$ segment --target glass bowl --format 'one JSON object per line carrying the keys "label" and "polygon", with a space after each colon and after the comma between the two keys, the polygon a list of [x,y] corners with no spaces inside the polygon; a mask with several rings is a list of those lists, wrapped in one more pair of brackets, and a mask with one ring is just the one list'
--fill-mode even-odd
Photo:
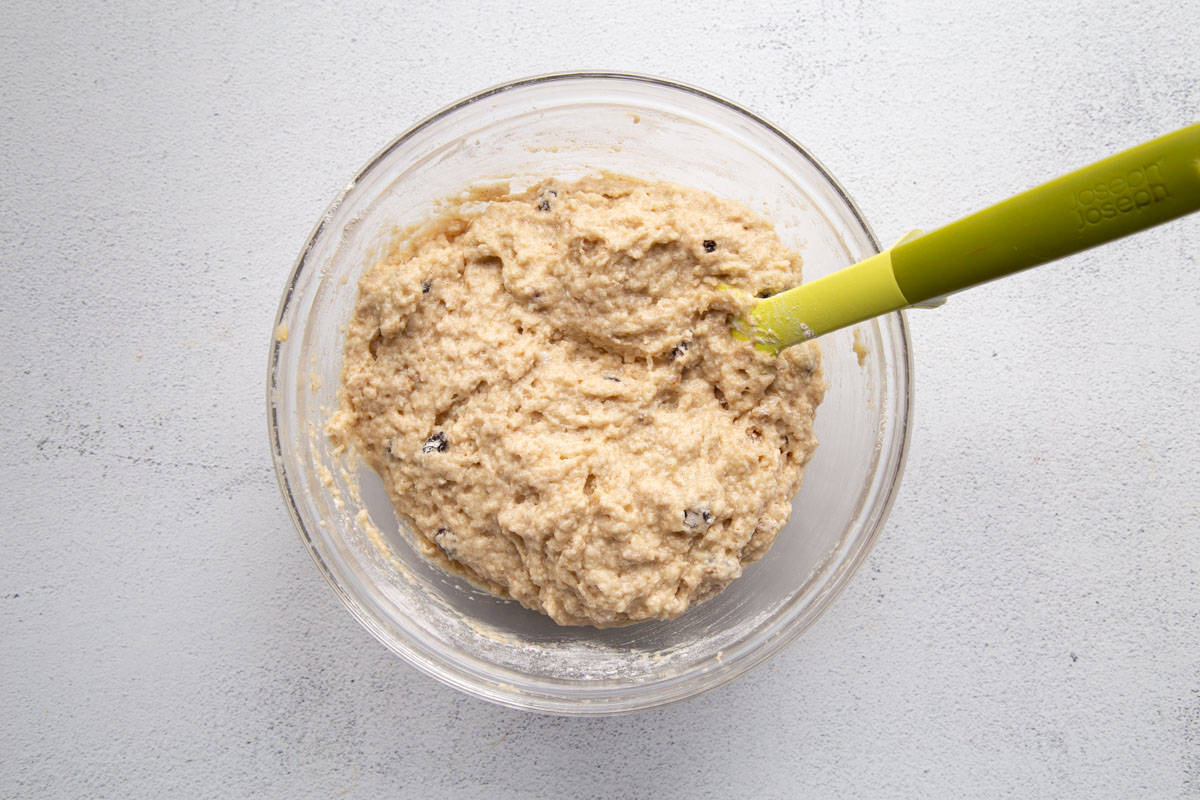
{"label": "glass bowl", "polygon": [[344,336],[360,277],[385,233],[429,216],[437,201],[480,182],[504,179],[522,185],[550,175],[567,180],[599,169],[676,182],[740,201],[774,222],[783,241],[801,252],[808,281],[878,252],[876,239],[842,188],[803,148],[761,118],[704,91],[664,80],[624,74],[571,73],[515,81],[466,98],[424,120],[391,143],[359,172],[320,219],[285,286],[270,353],[268,393],[270,436],[278,480],[302,540],[337,595],[363,626],[407,662],[453,687],[506,706],[562,714],[605,714],[657,706],[703,692],[733,679],[776,653],[817,619],[860,566],[884,522],[900,480],[909,428],[911,364],[904,319],[897,313],[821,339],[828,392],[814,423],[820,442],[793,507],[792,517],[767,555],[721,593],[674,620],[603,630],[558,626],[544,616],[489,595],[427,563],[411,545],[374,473],[333,453],[322,430],[336,403]]}

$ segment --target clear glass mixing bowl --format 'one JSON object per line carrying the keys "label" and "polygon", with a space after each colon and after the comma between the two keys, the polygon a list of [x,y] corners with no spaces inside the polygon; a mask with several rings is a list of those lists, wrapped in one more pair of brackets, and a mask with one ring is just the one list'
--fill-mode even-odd
{"label": "clear glass mixing bowl", "polygon": [[304,544],[345,606],[374,636],[411,664],[457,689],[512,707],[565,714],[604,714],[656,706],[694,695],[733,679],[777,652],[818,618],[861,564],[884,522],[901,478],[910,418],[910,357],[904,320],[899,313],[859,325],[856,331],[867,358],[860,366],[851,329],[821,339],[829,391],[815,418],[819,443],[788,523],[765,558],[713,599],[694,607],[679,619],[607,630],[559,627],[540,614],[492,597],[426,563],[410,545],[375,474],[333,455],[322,428],[335,406],[346,321],[354,304],[357,282],[382,234],[430,215],[436,201],[487,180],[504,179],[520,184],[550,175],[565,179],[600,170],[673,181],[740,201],[774,221],[783,240],[801,252],[808,281],[878,252],[877,241],[845,192],[818,162],[785,134],[742,108],[700,90],[662,80],[623,74],[574,73],[519,80],[467,98],[412,127],[368,163],[331,205],[308,240],[284,289],[270,354],[267,398],[270,434],[278,480]]}

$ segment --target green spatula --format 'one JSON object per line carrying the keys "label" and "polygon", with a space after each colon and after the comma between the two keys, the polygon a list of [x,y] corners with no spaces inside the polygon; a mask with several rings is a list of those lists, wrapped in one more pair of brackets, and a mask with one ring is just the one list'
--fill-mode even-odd
{"label": "green spatula", "polygon": [[757,302],[735,328],[735,334],[753,339],[757,348],[776,354],[784,348],[898,309],[935,303],[946,295],[1108,242],[1200,209],[1200,124],[1195,124],[1095,163],[928,233],[908,236],[891,249],[835,273]]}

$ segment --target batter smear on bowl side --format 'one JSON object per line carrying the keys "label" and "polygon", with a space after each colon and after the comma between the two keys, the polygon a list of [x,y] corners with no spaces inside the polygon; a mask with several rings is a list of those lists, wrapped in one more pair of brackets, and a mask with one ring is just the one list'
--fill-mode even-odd
{"label": "batter smear on bowl side", "polygon": [[608,626],[675,617],[723,588],[768,549],[785,521],[815,446],[812,419],[825,391],[816,344],[797,345],[773,359],[730,335],[731,321],[747,303],[725,287],[766,294],[800,283],[801,257],[783,246],[771,225],[737,203],[673,184],[602,173],[574,182],[547,181],[519,193],[502,186],[475,188],[442,208],[439,217],[399,235],[360,281],[357,304],[348,328],[338,409],[327,430],[338,445],[356,449],[381,479],[426,558],[500,596],[510,597],[562,624]]}

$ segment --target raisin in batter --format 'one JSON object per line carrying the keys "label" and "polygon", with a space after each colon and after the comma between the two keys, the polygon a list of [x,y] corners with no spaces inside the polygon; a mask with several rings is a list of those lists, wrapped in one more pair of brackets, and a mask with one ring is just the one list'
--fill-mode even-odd
{"label": "raisin in batter", "polygon": [[825,391],[815,344],[800,345],[773,359],[730,335],[730,320],[745,309],[728,285],[754,293],[779,290],[800,283],[800,257],[782,245],[770,224],[739,204],[676,185],[605,174],[570,183],[548,181],[518,194],[500,186],[474,190],[446,206],[438,218],[396,237],[387,253],[361,278],[357,306],[348,326],[339,409],[328,428],[335,441],[356,449],[380,476],[427,558],[499,595],[513,598],[562,624],[606,626],[673,617],[718,591],[764,554],[785,522],[816,442],[811,422]]}

